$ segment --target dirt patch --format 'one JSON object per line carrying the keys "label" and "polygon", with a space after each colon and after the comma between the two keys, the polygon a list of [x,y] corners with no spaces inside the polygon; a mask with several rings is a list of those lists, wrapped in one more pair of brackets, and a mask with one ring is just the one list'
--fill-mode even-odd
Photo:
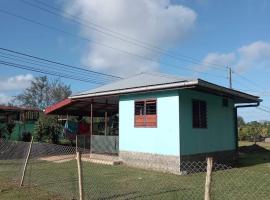
{"label": "dirt patch", "polygon": [[39,160],[48,161],[57,163],[61,163],[70,161],[76,159],[75,155],[59,155],[57,156],[53,156],[43,157],[39,158]]}

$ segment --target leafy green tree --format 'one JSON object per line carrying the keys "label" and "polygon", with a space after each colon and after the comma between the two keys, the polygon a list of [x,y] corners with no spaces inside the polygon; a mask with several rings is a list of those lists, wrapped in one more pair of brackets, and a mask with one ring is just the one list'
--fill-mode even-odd
{"label": "leafy green tree", "polygon": [[251,140],[255,143],[261,136],[262,138],[270,136],[270,122],[268,121],[263,121],[257,122],[259,121],[253,121],[246,123],[242,117],[238,116],[238,125],[239,139],[242,140]]}
{"label": "leafy green tree", "polygon": [[36,123],[34,131],[34,137],[36,141],[42,141],[57,144],[59,143],[59,137],[62,132],[63,128],[61,124],[58,121],[56,116],[50,116],[42,114],[41,114],[37,122]]}
{"label": "leafy green tree", "polygon": [[71,91],[70,86],[66,85],[63,83],[58,79],[50,80],[45,76],[39,76],[41,77],[36,77],[31,83],[30,87],[26,88],[23,92],[22,94],[18,95],[15,99],[15,101],[19,104],[23,106],[36,108],[43,109],[53,104],[66,98],[71,95]]}
{"label": "leafy green tree", "polygon": [[238,125],[239,128],[245,126],[246,123],[245,122],[243,118],[244,117],[239,116],[237,117]]}

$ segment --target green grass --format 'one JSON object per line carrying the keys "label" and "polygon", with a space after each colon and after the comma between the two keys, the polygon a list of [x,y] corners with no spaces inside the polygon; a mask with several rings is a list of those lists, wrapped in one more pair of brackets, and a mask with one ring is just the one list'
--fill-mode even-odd
{"label": "green grass", "polygon": [[[203,199],[205,175],[205,173],[198,173],[181,176],[167,173],[163,173],[124,166],[110,166],[95,164],[91,164],[87,162],[83,162],[83,178],[86,199],[184,199],[188,200],[193,199]],[[25,184],[22,188],[18,187],[19,170],[22,165],[22,161],[0,161],[0,199],[71,199],[77,197],[78,191],[76,162],[72,161],[61,163],[56,163],[44,161],[30,162],[26,175]],[[238,200],[236,199],[258,200],[269,199],[270,193],[270,151],[241,153],[238,166],[239,167],[228,170],[215,171],[213,174],[212,195],[214,199],[222,199]],[[258,143],[266,149],[270,149],[270,144]],[[241,143],[240,146],[252,145],[252,143]]]}

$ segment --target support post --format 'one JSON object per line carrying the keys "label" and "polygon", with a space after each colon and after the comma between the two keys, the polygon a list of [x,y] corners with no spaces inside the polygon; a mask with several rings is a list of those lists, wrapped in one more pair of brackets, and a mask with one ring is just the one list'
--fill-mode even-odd
{"label": "support post", "polygon": [[33,141],[33,135],[31,138],[31,142],[30,142],[28,151],[24,166],[21,179],[20,186],[23,186],[24,179],[27,166],[30,155],[31,150]]}
{"label": "support post", "polygon": [[85,145],[86,143],[86,136],[85,135],[83,136],[84,140],[84,153],[86,149]]}
{"label": "support post", "polygon": [[90,120],[91,124],[90,129],[90,157],[91,159],[92,147],[92,140],[93,126],[93,103],[91,103],[91,105],[90,110],[91,108],[90,113]]}
{"label": "support post", "polygon": [[81,152],[78,151],[76,152],[77,156],[77,160],[78,176],[79,192],[79,199],[82,200],[84,199],[83,192],[83,184],[82,175],[81,160]]}
{"label": "support post", "polygon": [[107,110],[105,113],[105,127],[104,125],[105,129],[105,136],[107,136]]}
{"label": "support post", "polygon": [[204,200],[210,200],[211,198],[211,183],[213,163],[213,158],[211,157],[207,157],[207,171],[206,175],[205,190]]}
{"label": "support post", "polygon": [[78,150],[78,135],[76,133],[76,153]]}

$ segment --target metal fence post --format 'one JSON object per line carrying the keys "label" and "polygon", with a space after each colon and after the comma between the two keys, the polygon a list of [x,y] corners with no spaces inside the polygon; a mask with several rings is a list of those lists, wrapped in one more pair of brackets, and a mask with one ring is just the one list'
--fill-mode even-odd
{"label": "metal fence post", "polygon": [[204,200],[210,200],[211,198],[211,179],[213,164],[213,158],[211,157],[207,157],[207,171],[206,176],[205,187],[205,191]]}
{"label": "metal fence post", "polygon": [[81,152],[78,151],[76,152],[77,156],[77,160],[78,176],[79,192],[79,198],[80,200],[84,200],[83,189],[83,185],[82,174],[81,159]]}
{"label": "metal fence post", "polygon": [[32,135],[31,140],[28,151],[24,166],[21,179],[20,186],[24,186],[23,185],[25,175],[25,173],[27,166],[30,155],[31,150],[33,141],[33,137]]}

